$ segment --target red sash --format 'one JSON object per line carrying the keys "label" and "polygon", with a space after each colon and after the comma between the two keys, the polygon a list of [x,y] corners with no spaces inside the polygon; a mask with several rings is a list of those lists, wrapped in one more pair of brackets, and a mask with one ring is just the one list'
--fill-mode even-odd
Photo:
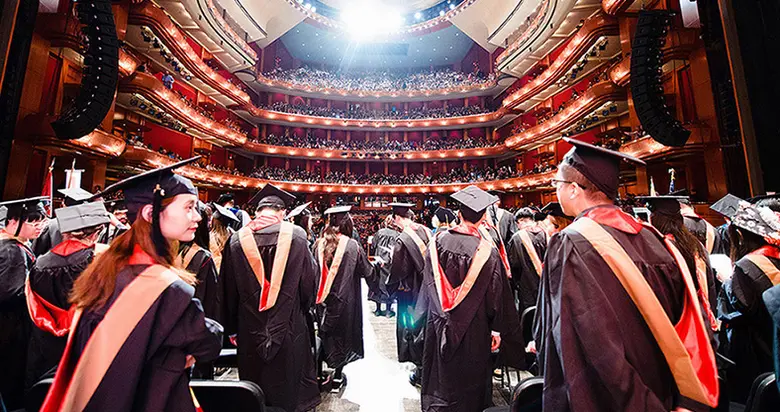
{"label": "red sash", "polygon": [[774,285],[780,284],[780,271],[767,257],[772,257],[776,259],[780,259],[780,251],[777,247],[770,245],[765,245],[745,256],[745,258],[759,268],[772,283]]}
{"label": "red sash", "polygon": [[[440,265],[436,245],[436,236],[432,237],[429,243],[429,252],[433,269],[433,275],[437,292],[442,309],[445,312],[450,311],[459,305],[466,297],[471,290],[477,279],[484,265],[490,256],[491,249],[493,248],[492,241],[488,240],[477,232],[476,236],[480,238],[480,243],[476,250],[465,279],[459,287],[453,288]],[[461,230],[454,230],[459,233],[465,233]]]}
{"label": "red sash", "polygon": [[[264,216],[257,219],[238,231],[239,239],[242,250],[258,282],[261,286],[261,292],[258,310],[262,312],[272,308],[276,303],[284,276],[291,246],[294,227],[292,223],[270,218]],[[277,242],[277,248],[273,258],[270,283],[265,276],[265,267],[254,238],[253,232],[281,221]],[[251,223],[259,223],[254,225]]]}
{"label": "red sash", "polygon": [[69,310],[65,310],[49,302],[41,297],[31,289],[30,285],[29,276],[25,280],[25,294],[28,311],[35,326],[42,330],[59,337],[67,336],[73,317],[73,312]]}
{"label": "red sash", "polygon": [[52,385],[41,409],[42,412],[72,412],[81,411],[86,407],[122,346],[142,318],[164,290],[179,278],[176,273],[162,266],[153,264],[152,258],[136,246],[128,264],[149,264],[151,265],[125,287],[111,306],[90,337],[83,351],[77,360],[70,359],[73,341],[82,312],[79,308],[74,313],[66,346]]}

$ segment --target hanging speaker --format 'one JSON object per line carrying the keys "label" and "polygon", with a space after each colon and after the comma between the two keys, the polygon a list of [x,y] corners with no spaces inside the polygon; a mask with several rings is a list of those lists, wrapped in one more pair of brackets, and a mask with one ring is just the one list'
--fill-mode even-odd
{"label": "hanging speaker", "polygon": [[640,11],[631,54],[631,78],[630,82],[633,103],[641,125],[646,132],[655,140],[667,146],[681,147],[685,144],[690,136],[691,132],[683,127],[681,123],[672,116],[668,107],[665,102],[663,93],[662,76],[663,55],[661,50],[668,32],[668,28],[673,14],[666,11]]}
{"label": "hanging speaker", "polygon": [[86,40],[86,49],[84,53],[84,67],[80,90],[72,105],[63,110],[59,118],[51,124],[56,136],[61,139],[76,139],[91,133],[104,119],[112,106],[117,87],[118,71],[118,42],[112,9],[110,0],[84,0],[77,2],[76,9],[79,20],[84,26],[82,30]]}

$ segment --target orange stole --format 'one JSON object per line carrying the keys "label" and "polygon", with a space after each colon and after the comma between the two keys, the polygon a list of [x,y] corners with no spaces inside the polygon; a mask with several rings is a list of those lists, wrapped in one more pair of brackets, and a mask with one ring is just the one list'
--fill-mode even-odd
{"label": "orange stole", "polygon": [[528,231],[522,229],[517,232],[520,238],[521,242],[528,253],[537,275],[541,277],[543,268],[543,264],[534,247]]}
{"label": "orange stole", "polygon": [[459,287],[455,288],[452,287],[439,263],[438,252],[436,248],[436,235],[429,241],[429,250],[434,279],[440,304],[444,312],[450,311],[459,305],[466,297],[471,290],[485,264],[490,256],[491,249],[493,248],[492,242],[480,236],[480,242],[476,250],[465,279]]}
{"label": "orange stole", "polygon": [[770,260],[765,256],[758,254],[754,254],[752,253],[745,256],[746,260],[747,259],[761,270],[774,285],[780,284],[780,272]]}
{"label": "orange stole", "polygon": [[[403,233],[405,233],[410,237],[417,247],[424,260],[426,251],[428,247],[411,226],[408,226],[403,229]],[[429,241],[431,236],[429,232],[426,231]]]}
{"label": "orange stole", "polygon": [[279,294],[287,263],[291,246],[294,226],[291,222],[281,222],[277,243],[277,248],[274,256],[270,282],[266,281],[264,264],[259,252],[257,244],[254,238],[253,231],[250,226],[246,226],[238,231],[240,244],[246,258],[256,278],[262,289],[259,304],[259,311],[264,311],[272,308],[275,304]]}
{"label": "orange stole", "polygon": [[338,272],[350,238],[342,234],[339,234],[339,241],[332,260],[330,268],[325,265],[324,252],[324,239],[320,240],[317,248],[318,250],[318,260],[320,267],[321,273],[318,291],[316,301],[317,304],[322,304],[329,294],[333,283]]}
{"label": "orange stole", "polygon": [[69,360],[73,337],[82,313],[81,308],[75,311],[71,325],[71,332],[68,338],[65,351],[59,365],[54,381],[41,409],[44,412],[59,412],[82,411],[86,406],[99,385],[123,344],[152,305],[156,301],[163,291],[179,278],[175,272],[159,265],[152,265],[142,272],[121,292],[89,339],[74,368]]}
{"label": "orange stole", "polygon": [[498,243],[496,246],[499,253],[499,256],[504,267],[508,278],[512,278],[511,271],[511,265],[510,265],[503,241],[500,236],[498,229],[491,225],[485,220],[482,225],[479,226],[479,232],[481,236],[492,243],[492,237],[488,231],[486,227],[490,227],[494,229],[498,235],[499,238]]}
{"label": "orange stole", "polygon": [[575,221],[570,227],[582,235],[601,256],[621,283],[642,315],[663,353],[673,375],[678,389],[682,395],[697,402],[714,407],[718,401],[719,389],[714,355],[702,317],[691,276],[685,263],[679,252],[668,240],[664,239],[667,248],[674,257],[679,268],[686,286],[686,291],[683,313],[679,322],[675,325],[669,320],[657,298],[639,269],[625,251],[609,233],[593,220],[583,217]]}

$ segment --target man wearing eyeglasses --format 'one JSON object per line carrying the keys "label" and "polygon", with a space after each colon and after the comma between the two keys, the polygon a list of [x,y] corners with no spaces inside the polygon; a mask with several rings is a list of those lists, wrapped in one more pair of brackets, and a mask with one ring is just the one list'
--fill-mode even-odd
{"label": "man wearing eyeglasses", "polygon": [[[613,205],[618,193],[621,160],[643,165],[640,159],[571,139],[566,139],[573,147],[563,159],[553,182],[559,202],[565,215],[576,216],[575,222],[550,240],[542,271],[539,300],[539,323],[536,340],[544,380],[543,411],[668,411],[677,409],[708,410],[708,404],[716,403],[718,390],[713,354],[695,296],[690,293],[691,277],[675,257],[676,250],[656,232]],[[676,327],[684,322],[689,328],[686,333],[678,333]]]}

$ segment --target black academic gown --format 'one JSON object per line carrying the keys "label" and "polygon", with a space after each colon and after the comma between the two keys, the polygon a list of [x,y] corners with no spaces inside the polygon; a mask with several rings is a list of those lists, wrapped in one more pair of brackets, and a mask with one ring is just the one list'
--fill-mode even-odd
{"label": "black academic gown", "polygon": [[200,248],[186,268],[187,271],[195,274],[198,282],[195,288],[195,297],[201,301],[207,318],[220,322],[219,310],[221,306],[219,301],[220,295],[218,285],[218,275],[217,268],[210,252],[206,249]]}
{"label": "black academic gown", "polygon": [[516,221],[512,213],[502,208],[489,207],[489,214],[490,224],[497,228],[504,245],[508,245],[511,239],[518,229]]}
{"label": "black academic gown", "polygon": [[369,293],[368,298],[378,304],[383,303],[391,303],[394,296],[393,291],[389,291],[387,287],[387,282],[390,276],[390,269],[392,262],[393,249],[400,232],[390,227],[386,227],[381,229],[374,235],[370,246],[369,255],[373,256],[377,256],[383,259],[385,263],[381,265],[377,265],[374,269],[375,275],[369,283]]}
{"label": "black academic gown", "polygon": [[[690,232],[694,234],[706,248],[707,228],[710,224],[704,219],[699,217],[683,216],[683,221],[684,225]],[[720,244],[720,238],[716,230],[713,243],[713,249],[712,254],[723,249],[723,248]]]}
{"label": "black academic gown", "polygon": [[126,229],[120,229],[112,225],[108,225],[102,232],[98,240],[99,243],[105,244],[109,244],[115,239],[128,230]]}
{"label": "black academic gown", "polygon": [[[322,342],[325,362],[332,368],[338,368],[364,357],[362,313],[361,278],[372,278],[372,268],[364,251],[353,238],[348,243],[341,263],[328,295],[323,303],[318,305],[318,332]],[[315,246],[314,256],[318,256],[319,248],[325,246],[319,241]],[[317,273],[321,273],[319,267]]]}
{"label": "black academic gown", "polygon": [[[722,327],[726,328],[729,339],[726,356],[737,364],[728,370],[728,384],[732,401],[744,403],[755,378],[762,373],[773,371],[773,325],[771,317],[762,299],[762,293],[773,286],[770,279],[753,263],[744,258],[737,261],[731,280],[724,282],[719,316],[723,322]],[[772,257],[767,258],[780,269],[780,260]]]}
{"label": "black academic gown", "polygon": [[27,246],[12,239],[1,239],[0,244],[0,363],[2,370],[0,374],[0,393],[6,405],[9,410],[23,407],[27,346],[32,325],[25,302],[24,287],[26,277],[34,261],[33,254]]}
{"label": "black academic gown", "polygon": [[724,254],[728,256],[730,253],[731,242],[728,230],[729,223],[725,223],[717,227],[716,228],[716,234],[718,241],[716,241],[716,246],[713,251],[713,254]]}
{"label": "black academic gown", "polygon": [[[195,289],[180,279],[168,286],[147,311],[125,341],[87,405],[84,411],[195,411],[189,388],[189,370],[184,368],[187,355],[192,355],[197,363],[214,361],[220,354],[222,338],[222,327],[217,323],[206,319],[200,302],[194,298]],[[85,311],[80,318],[72,344],[70,359],[73,363],[80,357],[90,338],[118,296],[131,281],[149,266],[143,265],[128,265],[118,272],[114,294],[103,308]]]}
{"label": "black academic gown", "polygon": [[[390,275],[387,282],[388,290],[395,290],[397,299],[397,314],[396,325],[397,345],[399,362],[412,362],[420,366],[422,359],[422,343],[423,337],[422,324],[415,322],[414,310],[423,280],[424,258],[419,249],[410,236],[402,232],[398,237],[395,244],[390,271]],[[415,232],[423,242],[428,243],[429,239],[424,227],[418,226]]]}
{"label": "black academic gown", "polygon": [[[295,227],[290,251],[280,292],[274,307],[262,312],[258,311],[261,288],[242,250],[238,234],[231,236],[223,252],[220,274],[220,284],[222,308],[221,314],[227,335],[237,334],[239,378],[256,382],[264,391],[268,405],[282,408],[289,412],[309,411],[320,403],[315,363],[310,337],[312,332],[306,316],[314,303],[317,283],[315,262],[308,247],[308,241],[304,230],[299,227]],[[253,233],[265,267],[265,275],[269,282],[280,226],[279,222]]]}
{"label": "black academic gown", "polygon": [[55,246],[62,242],[62,235],[59,228],[58,219],[50,219],[38,238],[32,241],[31,249],[35,256],[40,256],[50,251]]}
{"label": "black academic gown", "polygon": [[[543,411],[670,411],[677,405],[678,391],[667,363],[653,335],[636,306],[606,263],[583,236],[568,227],[551,238],[545,259],[539,299],[540,323],[536,338],[539,362],[544,378]],[[642,272],[672,323],[676,324],[683,311],[685,285],[676,262],[657,235],[645,227],[635,234],[598,222],[622,247]],[[601,206],[614,210],[613,220],[633,219],[614,206]]]}
{"label": "black academic gown", "polygon": [[[40,297],[55,306],[63,310],[68,310],[71,306],[68,299],[75,281],[93,260],[95,255],[93,247],[88,247],[71,253],[54,249],[41,256],[35,261],[29,276],[31,289]],[[44,377],[53,377],[53,369],[58,365],[65,348],[67,337],[58,337],[33,326],[28,351],[26,385],[27,389]],[[65,256],[61,253],[70,253]]]}
{"label": "black academic gown", "polygon": [[[497,250],[493,248],[489,257],[467,297],[456,307],[447,313],[442,310],[434,280],[430,256],[426,257],[424,277],[417,313],[425,313],[425,329],[421,399],[423,412],[470,412],[481,411],[493,403],[489,384],[494,366],[491,357],[492,331],[500,333],[502,342],[499,351],[499,363],[525,370],[524,345],[510,285],[503,265]],[[453,288],[460,286],[464,280],[480,241],[478,237],[451,231],[437,235],[437,248],[440,265]]]}
{"label": "black academic gown", "polygon": [[[507,252],[512,274],[511,283],[519,298],[519,309],[520,313],[529,307],[536,306],[539,288],[540,278],[541,274],[537,274],[530,257],[520,237],[519,229],[513,236],[509,242],[507,248]],[[547,247],[547,237],[543,230],[537,230],[533,231],[525,229],[521,229],[528,233],[538,257],[543,261],[544,259]]]}
{"label": "black academic gown", "polygon": [[[763,299],[768,310],[773,320],[775,329],[774,330],[775,336],[774,341],[774,345],[775,372],[776,376],[780,376],[780,285],[776,285],[769,289],[763,293]],[[777,382],[778,389],[780,390],[780,379]]]}

